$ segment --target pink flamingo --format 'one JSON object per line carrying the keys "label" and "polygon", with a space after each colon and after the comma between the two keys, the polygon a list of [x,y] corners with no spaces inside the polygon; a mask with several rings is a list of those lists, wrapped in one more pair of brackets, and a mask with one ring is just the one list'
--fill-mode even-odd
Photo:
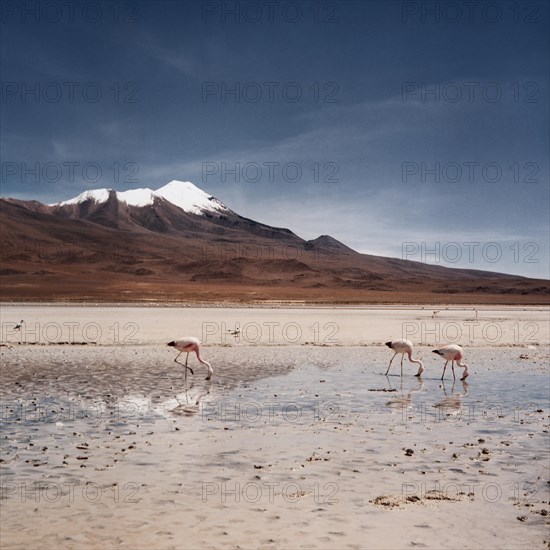
{"label": "pink flamingo", "polygon": [[447,364],[451,361],[453,376],[455,379],[454,365],[455,360],[458,366],[464,368],[464,372],[461,380],[465,380],[469,376],[468,369],[468,365],[461,362],[463,357],[463,350],[461,346],[454,344],[449,344],[451,345],[446,345],[438,349],[432,351],[437,354],[443,357],[446,361],[445,363],[441,380],[443,380]]}
{"label": "pink flamingo", "polygon": [[394,351],[394,355],[390,361],[388,368],[385,374],[387,375],[389,371],[394,358],[398,353],[402,354],[401,363],[401,377],[403,374],[403,363],[404,355],[407,354],[410,362],[415,363],[420,365],[418,372],[415,376],[420,376],[424,369],[423,364],[420,360],[416,360],[412,358],[413,346],[411,341],[402,339],[394,341],[386,342],[386,345]]}
{"label": "pink flamingo", "polygon": [[[197,357],[198,361],[208,367],[208,375],[205,380],[210,380],[213,373],[213,370],[210,364],[202,359],[200,355],[200,342],[198,338],[194,337],[184,337],[170,342],[166,345],[174,347],[181,352],[173,359],[177,363],[183,365],[186,369],[185,374],[185,378],[187,378],[187,370],[190,370],[192,375],[194,374],[193,370],[188,365],[189,352],[195,352]],[[185,365],[176,361],[183,352],[187,353]]]}

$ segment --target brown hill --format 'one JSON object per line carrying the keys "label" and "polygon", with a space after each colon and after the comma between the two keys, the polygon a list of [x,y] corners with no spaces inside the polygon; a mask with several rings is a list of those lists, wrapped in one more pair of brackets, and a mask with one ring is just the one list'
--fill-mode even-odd
{"label": "brown hill", "polygon": [[10,300],[191,301],[212,300],[221,301],[292,300],[317,302],[548,303],[549,282],[483,271],[452,269],[399,259],[360,254],[327,235],[307,242],[287,229],[272,227],[240,216],[229,209],[206,211],[199,215],[187,212],[160,196],[146,206],[132,206],[118,199],[113,191],[103,203],[92,199],[65,205],[45,205],[35,201],[0,199],[0,300]]}

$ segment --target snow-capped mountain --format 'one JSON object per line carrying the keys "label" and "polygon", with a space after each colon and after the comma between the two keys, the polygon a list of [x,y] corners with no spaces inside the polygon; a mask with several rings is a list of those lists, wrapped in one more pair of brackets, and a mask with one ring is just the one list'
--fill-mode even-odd
{"label": "snow-capped mountain", "polygon": [[533,303],[543,303],[548,295],[548,282],[488,272],[448,268],[400,259],[360,254],[326,234],[308,242],[286,228],[274,227],[241,216],[190,182],[173,181],[155,191],[148,188],[123,191],[100,189],[87,191],[72,199],[48,205],[35,201],[0,199],[0,247],[2,251],[0,298],[21,300],[38,299],[104,299],[108,301],[226,299],[270,300],[279,297],[294,300],[369,300],[373,291],[377,300],[391,301],[394,292],[398,300],[414,301],[415,294],[428,303],[436,303],[460,292],[470,304],[473,296],[491,294],[494,303],[507,303],[508,297],[532,295]]}
{"label": "snow-capped mountain", "polygon": [[22,201],[15,199],[4,199],[13,204],[16,204],[37,213],[52,215],[59,219],[82,220],[106,227],[128,231],[144,231],[165,234],[183,234],[187,236],[199,232],[205,235],[221,235],[228,230],[243,231],[254,236],[272,238],[282,240],[291,245],[305,242],[288,229],[269,226],[241,216],[232,210],[215,197],[202,190],[191,182],[174,180],[155,190],[144,188],[117,191],[105,188],[84,191],[76,197],[47,205],[34,201]]}
{"label": "snow-capped mountain", "polygon": [[161,198],[180,208],[185,212],[203,216],[204,212],[227,213],[232,212],[222,202],[200,189],[191,182],[174,180],[156,190],[145,188],[133,189],[121,192],[105,188],[86,191],[71,199],[51,204],[49,206],[58,207],[75,205],[91,201],[101,204],[107,202],[114,193],[118,201],[123,202],[130,206],[142,207],[154,204],[155,200]]}

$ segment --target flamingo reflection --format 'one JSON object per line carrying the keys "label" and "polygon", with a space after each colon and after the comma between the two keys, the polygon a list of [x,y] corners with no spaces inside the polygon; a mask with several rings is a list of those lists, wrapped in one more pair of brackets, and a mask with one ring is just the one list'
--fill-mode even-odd
{"label": "flamingo reflection", "polygon": [[199,413],[202,399],[206,396],[210,394],[212,387],[212,383],[210,380],[205,389],[203,386],[203,391],[194,395],[193,395],[191,391],[195,385],[192,382],[189,387],[184,383],[184,390],[185,402],[182,402],[177,396],[173,396],[179,404],[170,411],[174,414],[185,416],[193,416]]}
{"label": "flamingo reflection", "polygon": [[[400,389],[401,395],[396,396],[385,403],[391,409],[405,411],[412,407],[413,395],[422,391],[424,386],[425,385],[421,377],[416,378],[418,384],[410,388],[406,395],[403,386],[403,378],[400,379]],[[393,391],[389,377],[386,377],[389,385],[389,389]]]}
{"label": "flamingo reflection", "polygon": [[440,411],[440,416],[444,418],[461,416],[462,410],[462,399],[468,395],[468,383],[463,380],[461,381],[463,392],[461,393],[455,393],[455,381],[453,381],[449,394],[447,391],[444,380],[441,384],[445,397],[444,399],[434,405],[434,407]]}

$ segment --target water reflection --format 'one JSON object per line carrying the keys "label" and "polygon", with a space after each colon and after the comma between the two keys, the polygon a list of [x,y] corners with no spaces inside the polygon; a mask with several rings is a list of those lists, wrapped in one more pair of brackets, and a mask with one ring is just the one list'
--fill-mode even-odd
{"label": "water reflection", "polygon": [[455,389],[456,383],[453,379],[453,382],[449,392],[443,380],[440,386],[443,390],[444,395],[444,399],[434,404],[434,408],[438,409],[442,416],[460,416],[462,412],[462,399],[468,395],[468,383],[465,381],[461,381],[462,391],[460,394]]}
{"label": "water reflection", "polygon": [[[399,387],[400,394],[387,401],[386,404],[390,409],[396,409],[400,410],[406,409],[411,406],[413,399],[413,394],[415,394],[423,391],[424,387],[424,383],[421,377],[419,377],[410,382],[407,378],[407,385],[409,385],[406,391],[404,388],[404,379],[401,377]],[[390,379],[386,376],[388,387],[388,391],[396,391],[392,386]]]}
{"label": "water reflection", "polygon": [[211,393],[212,387],[212,381],[208,380],[205,388],[201,383],[199,391],[193,391],[195,384],[194,382],[189,383],[186,381],[184,385],[184,391],[178,395],[174,396],[174,398],[178,403],[176,407],[172,408],[169,412],[176,415],[185,416],[193,416],[199,413],[201,406],[201,402],[205,397]]}

